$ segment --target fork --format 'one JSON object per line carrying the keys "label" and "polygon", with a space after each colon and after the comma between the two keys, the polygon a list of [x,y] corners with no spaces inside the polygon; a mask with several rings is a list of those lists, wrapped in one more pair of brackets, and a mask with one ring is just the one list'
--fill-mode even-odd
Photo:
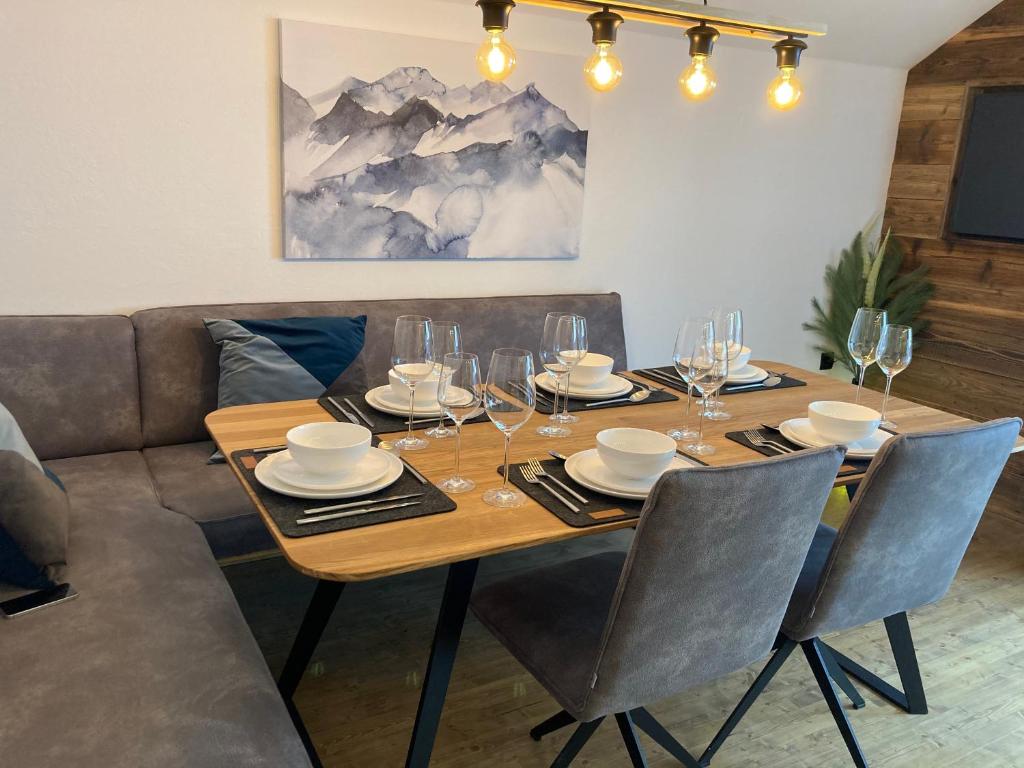
{"label": "fork", "polygon": [[795,453],[795,450],[789,447],[768,439],[756,430],[746,430],[741,434],[753,445],[759,447],[767,446],[772,448],[783,454]]}
{"label": "fork", "polygon": [[558,493],[551,488],[548,484],[539,479],[533,471],[526,466],[520,466],[520,471],[525,481],[531,484],[539,485],[556,498],[564,505],[573,512],[579,514],[581,510]]}
{"label": "fork", "polygon": [[580,502],[584,504],[589,503],[589,500],[555,477],[546,472],[543,467],[537,459],[529,459],[527,465],[536,477],[549,479]]}

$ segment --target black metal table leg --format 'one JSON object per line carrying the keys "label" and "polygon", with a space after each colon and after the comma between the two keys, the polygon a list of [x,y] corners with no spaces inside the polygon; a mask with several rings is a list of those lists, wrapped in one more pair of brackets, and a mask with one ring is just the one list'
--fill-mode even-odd
{"label": "black metal table leg", "polygon": [[421,692],[419,704],[406,761],[407,768],[425,768],[429,763],[472,590],[479,561],[474,559],[451,564],[440,609],[433,642]]}
{"label": "black metal table leg", "polygon": [[344,588],[344,582],[318,580],[315,589],[286,662],[278,680],[278,687],[292,720],[309,756],[314,768],[320,768],[321,763],[300,715],[293,701],[293,697],[315,649],[323,633]]}

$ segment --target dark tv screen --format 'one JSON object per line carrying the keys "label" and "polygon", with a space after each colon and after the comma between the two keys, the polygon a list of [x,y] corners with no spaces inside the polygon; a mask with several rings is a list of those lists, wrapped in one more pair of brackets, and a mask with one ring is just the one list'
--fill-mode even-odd
{"label": "dark tv screen", "polygon": [[958,173],[949,227],[950,231],[961,236],[1016,241],[1024,241],[1024,88],[987,88],[975,94]]}

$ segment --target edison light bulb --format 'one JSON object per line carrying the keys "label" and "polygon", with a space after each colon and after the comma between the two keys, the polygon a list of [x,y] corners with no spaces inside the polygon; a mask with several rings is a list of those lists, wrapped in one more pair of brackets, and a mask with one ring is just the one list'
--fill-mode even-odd
{"label": "edison light bulb", "polygon": [[679,79],[679,87],[684,96],[697,101],[705,99],[711,95],[717,85],[717,76],[707,62],[707,56],[698,53],[692,57],[691,65],[682,74]]}
{"label": "edison light bulb", "polygon": [[621,60],[611,51],[611,45],[607,43],[599,43],[595,52],[585,64],[584,71],[587,80],[591,87],[600,92],[610,91],[618,85],[623,73]]}
{"label": "edison light bulb", "polygon": [[476,59],[479,72],[485,79],[496,82],[501,81],[508,77],[516,66],[516,55],[514,49],[503,39],[500,31],[489,32],[488,37],[478,49]]}
{"label": "edison light bulb", "polygon": [[794,67],[781,67],[779,76],[772,81],[768,88],[767,94],[770,105],[776,109],[783,111],[788,110],[796,106],[802,95],[802,84],[796,76]]}

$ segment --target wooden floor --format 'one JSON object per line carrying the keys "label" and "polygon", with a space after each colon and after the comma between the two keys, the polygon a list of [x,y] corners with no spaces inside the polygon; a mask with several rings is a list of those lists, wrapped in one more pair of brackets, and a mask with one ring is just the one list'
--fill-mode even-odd
{"label": "wooden floor", "polygon": [[[872,766],[1024,766],[1024,525],[999,514],[986,514],[951,592],[943,602],[910,614],[931,711],[927,716],[907,716],[865,690],[866,707],[850,716]],[[296,699],[326,767],[402,766],[445,573],[435,569],[347,587]],[[472,617],[468,618],[432,763],[441,768],[548,766],[568,735],[562,731],[535,744],[527,734],[529,727],[559,709],[541,688]],[[850,766],[847,753],[803,659],[795,653],[713,762],[715,767],[804,766]],[[227,567],[226,572],[274,674],[280,669],[312,588],[312,581],[295,573],[281,558]],[[649,708],[689,750],[699,754],[759,669],[759,664]],[[490,558],[481,565],[480,581],[562,558],[629,546],[630,532],[622,532]],[[834,646],[892,680],[894,669],[881,624],[830,637]],[[573,765],[594,767],[629,766],[616,727],[605,723]],[[679,765],[645,738],[651,766]],[[841,519],[844,503],[835,498],[826,519]]]}

